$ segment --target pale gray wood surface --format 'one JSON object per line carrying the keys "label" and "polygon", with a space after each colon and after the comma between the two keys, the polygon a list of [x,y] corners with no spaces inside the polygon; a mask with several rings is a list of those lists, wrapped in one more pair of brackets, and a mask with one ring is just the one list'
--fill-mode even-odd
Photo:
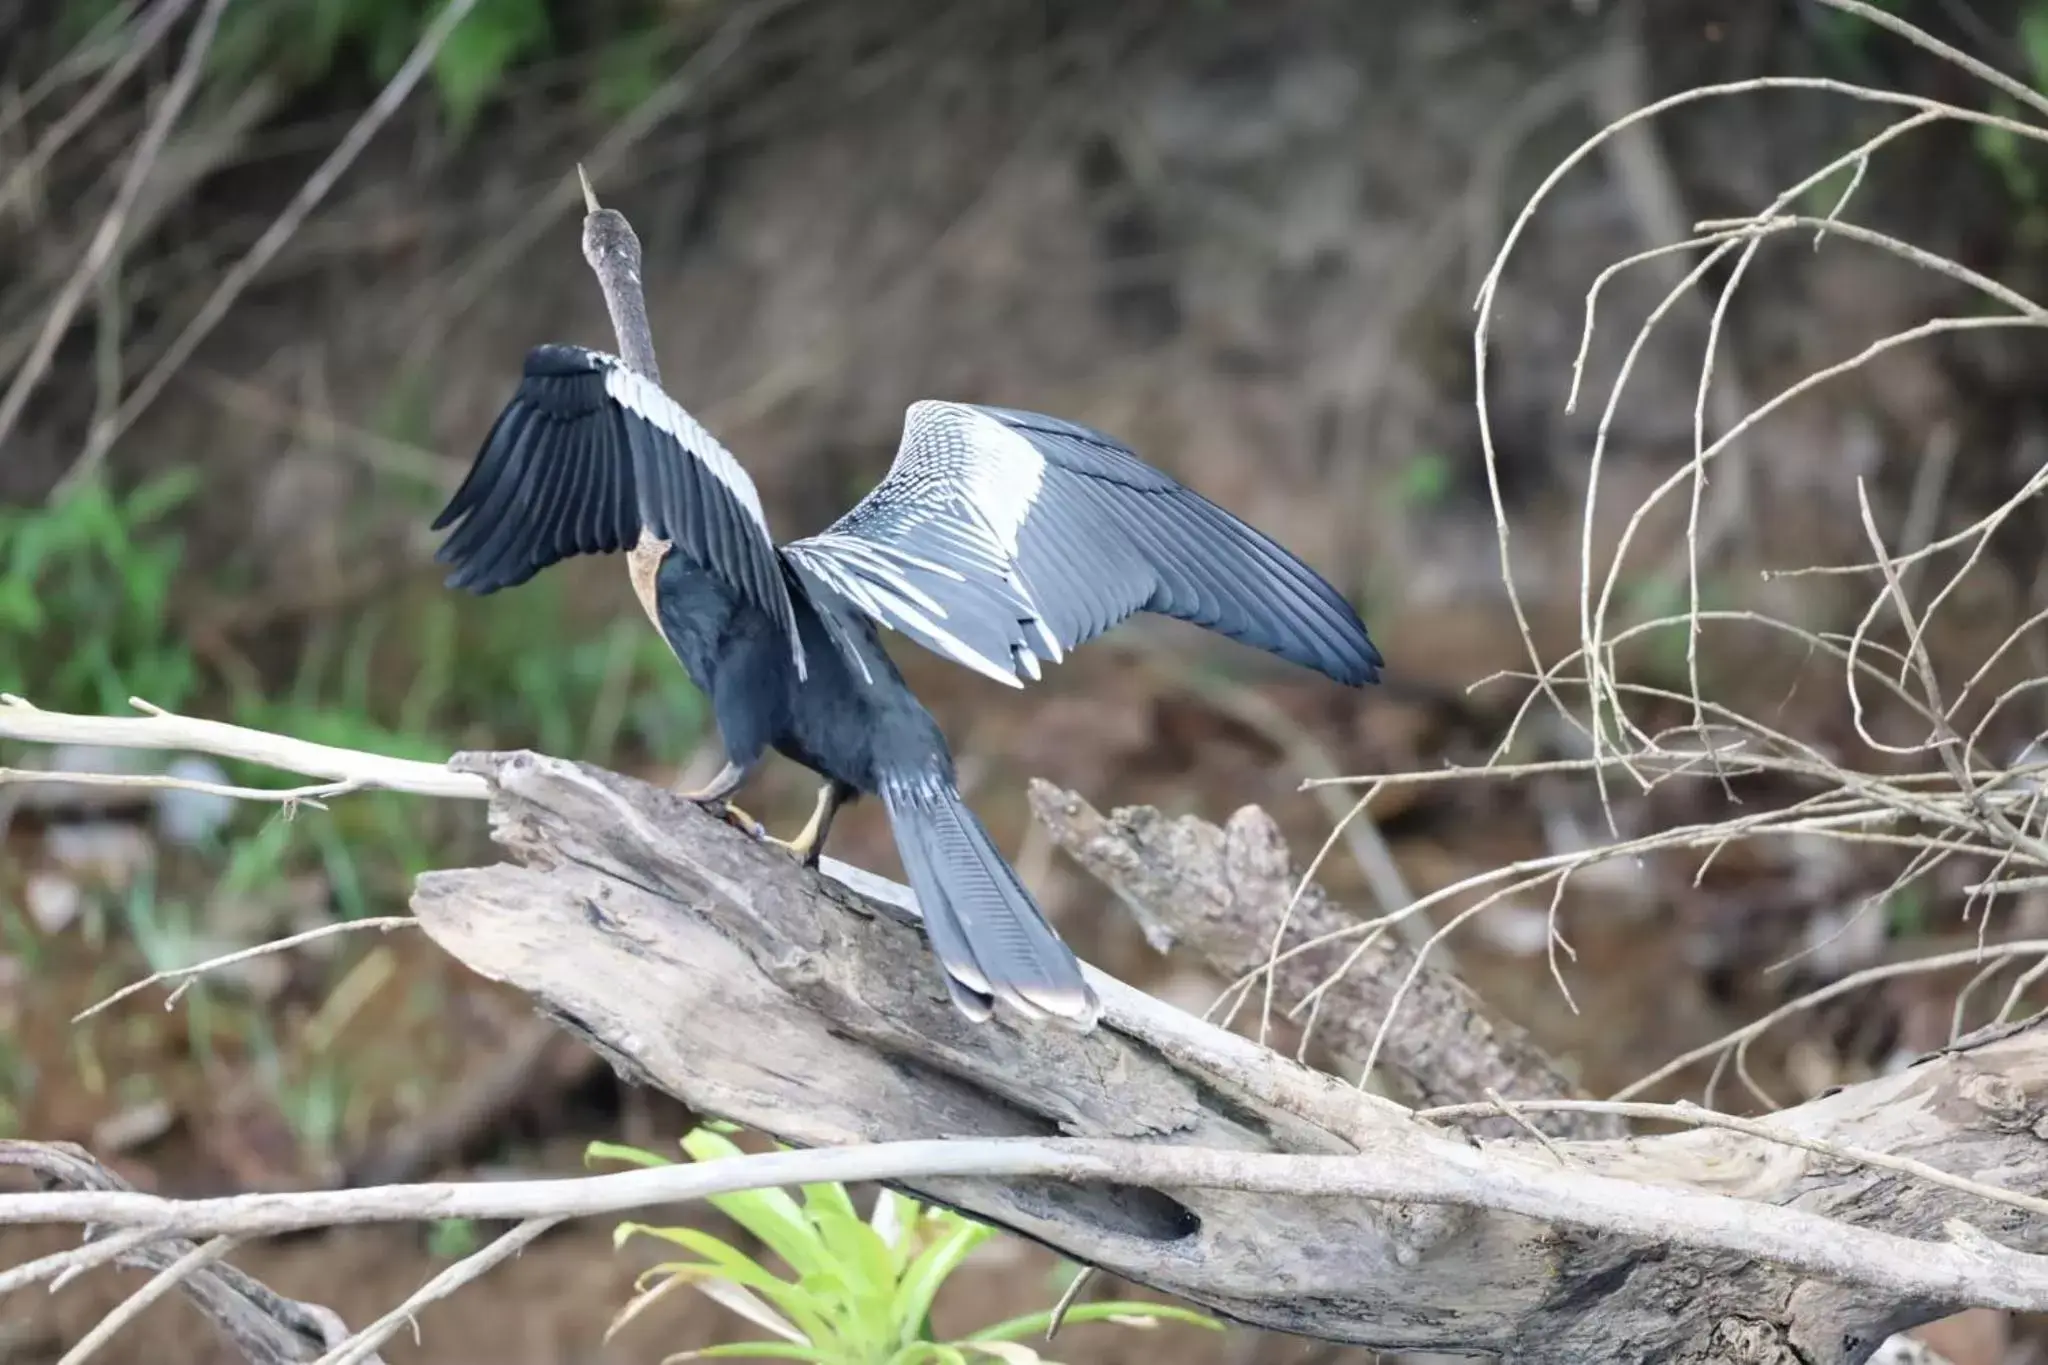
{"label": "pale gray wood surface", "polygon": [[[429,934],[473,969],[516,986],[635,1081],[799,1146],[917,1137],[1067,1135],[1261,1151],[1377,1154],[1394,1169],[1470,1171],[1475,1194],[1427,1206],[1346,1197],[1068,1187],[1052,1181],[932,1180],[911,1187],[1099,1266],[1250,1323],[1338,1341],[1495,1354],[1513,1362],[1863,1360],[1890,1332],[1968,1303],[1918,1300],[1818,1280],[1745,1256],[1494,1211],[1489,1180],[1507,1207],[1547,1207],[1515,1194],[1537,1175],[1625,1176],[1651,1187],[1728,1194],[1942,1243],[1947,1220],[1960,1218],[2013,1251],[2048,1251],[2044,1220],[1982,1199],[1721,1130],[1625,1141],[1485,1141],[1414,1123],[1402,1110],[1094,973],[1105,1022],[1089,1035],[1004,1017],[976,1026],[950,1007],[920,934],[903,911],[861,899],[661,790],[583,765],[519,753],[462,755],[453,764],[492,783],[492,828],[509,862],[422,877],[413,904]],[[2047,1176],[2048,1041],[2026,1029],[1787,1111],[1772,1122],[1805,1135],[1918,1158],[1984,1180],[2038,1193]],[[1417,1081],[1439,1096],[1502,1062],[1460,1055]],[[1235,891],[1183,889],[1184,940]],[[1962,1246],[1931,1250],[1985,1258],[1986,1272],[2040,1263],[1978,1246],[1965,1229]],[[1550,1065],[1517,1033],[1503,1050],[1527,1076]],[[1484,1052],[1502,1024],[1443,1029]],[[1461,1008],[1469,996],[1442,983],[1431,1008]],[[1136,838],[1134,866],[1160,851]],[[1238,903],[1232,915],[1256,924],[1259,908]]]}

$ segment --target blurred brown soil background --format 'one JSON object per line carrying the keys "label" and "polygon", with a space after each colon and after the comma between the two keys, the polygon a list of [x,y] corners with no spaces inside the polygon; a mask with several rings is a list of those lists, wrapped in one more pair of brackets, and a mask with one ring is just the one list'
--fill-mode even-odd
{"label": "blurred brown soil background", "polygon": [[[882,473],[909,401],[931,395],[1038,408],[1099,426],[1295,548],[1359,601],[1392,666],[1386,687],[1354,695],[1170,623],[1134,623],[1016,694],[904,647],[907,674],[947,727],[975,803],[1085,958],[1198,1011],[1223,985],[1194,963],[1152,953],[1127,915],[1027,828],[1026,779],[1221,820],[1247,802],[1273,811],[1305,863],[1332,825],[1286,748],[1305,743],[1346,774],[1483,761],[1523,696],[1520,684],[1468,685],[1527,662],[1508,607],[1473,407],[1472,297],[1513,216],[1562,155],[1620,110],[1695,83],[1776,73],[1831,74],[1982,103],[1955,73],[1891,41],[1850,41],[1803,2],[1657,0],[1624,41],[1611,3],[808,0],[780,5],[598,184],[639,228],[665,382],[747,465],[782,537],[822,527]],[[552,5],[552,50],[516,65],[459,137],[425,90],[399,113],[108,456],[117,487],[185,467],[199,490],[171,516],[185,550],[161,609],[195,670],[185,710],[224,717],[299,688],[307,707],[409,735],[425,748],[545,746],[543,707],[573,714],[567,751],[667,782],[703,759],[698,721],[654,660],[611,694],[551,676],[639,620],[616,563],[575,563],[542,607],[492,604],[493,642],[453,625],[425,527],[538,341],[610,344],[571,211],[543,205],[620,116],[584,99],[617,7]],[[302,1186],[375,1174],[573,1171],[593,1136],[667,1146],[691,1116],[620,1085],[411,935],[354,939],[215,983],[166,1014],[149,992],[79,1028],[69,1016],[157,964],[151,931],[191,958],[348,913],[400,914],[411,862],[381,853],[390,823],[302,812],[263,879],[230,876],[235,847],[278,827],[267,812],[238,812],[225,853],[177,847],[134,811],[14,809],[0,872],[0,1118],[14,1134],[87,1142],[144,1188],[189,1193]],[[1548,978],[1540,901],[1497,906],[1451,943],[1460,972],[1605,1093],[1825,979],[1978,932],[1960,919],[1963,876],[1855,917],[1901,860],[1788,841],[1730,851],[1695,885],[1696,856],[1577,877],[1561,902],[1576,1012]],[[1663,277],[1639,269],[1608,287],[1578,410],[1564,410],[1587,288],[1600,269],[1702,219],[1749,211],[1874,127],[1872,112],[1810,94],[1759,94],[1692,107],[1654,125],[1655,170],[1677,190],[1684,219],[1662,223],[1640,167],[1597,154],[1562,183],[1512,261],[1497,308],[1489,384],[1516,575],[1548,659],[1574,645],[1587,456],[1609,384]],[[1777,415],[1743,445],[1747,498],[1713,565],[1719,603],[1846,629],[1865,601],[1835,578],[1762,579],[1757,570],[1857,558],[1856,476],[1897,526],[1931,450],[1954,452],[1935,524],[1960,526],[2010,493],[2043,459],[2041,343],[2008,332],[1903,350]],[[38,507],[81,448],[113,365],[133,383],[378,88],[342,65],[319,81],[209,91],[122,252],[121,297],[87,306],[0,455],[0,503]],[[681,1294],[601,1342],[643,1259],[588,1224],[546,1238],[386,1349],[391,1362],[642,1362],[731,1335],[737,1320]],[[1753,403],[1957,296],[1892,258],[1799,239],[1763,251],[1726,323],[1716,374]],[[1855,214],[2026,290],[2041,270],[2035,211],[1964,134],[1933,132],[1873,165]],[[1416,891],[1605,834],[1592,784],[1560,778],[1398,792],[1371,812]],[[11,375],[96,224],[147,106],[126,90],[0,216],[0,375]],[[1946,1038],[1957,977],[1862,991],[1767,1038],[1757,1076],[1785,1100],[1866,1075]],[[277,1288],[368,1322],[488,1230],[391,1228],[281,1239],[235,1258]],[[1684,310],[1646,347],[1614,424],[1596,531],[1603,542],[1690,448],[1706,309]],[[1709,633],[1716,694],[1814,742],[1854,748],[1837,675],[1760,635]],[[1061,1360],[1281,1362],[1364,1357],[1283,1337],[1088,1328],[1054,1345]],[[2040,523],[2023,511],[1938,643],[1975,659],[2035,603]],[[87,82],[20,119],[4,116],[60,49],[37,6],[0,4],[0,178]],[[110,1274],[8,1303],[0,1362],[51,1362],[135,1280]],[[1059,1290],[1050,1256],[1000,1242],[941,1301],[941,1321],[967,1326],[1044,1306]],[[107,1363],[229,1360],[183,1303],[163,1304],[100,1353]],[[400,808],[427,866],[487,857],[480,811]],[[2021,5],[1977,2],[1923,21],[2013,68]],[[1620,798],[1622,832],[1714,816],[1729,799],[1710,783]],[[2034,1359],[2022,1324],[1970,1319],[1943,1343],[1957,1365]],[[778,762],[742,801],[775,827],[802,820],[809,777]],[[838,857],[896,872],[880,810],[857,807],[835,833]],[[666,76],[739,6],[670,2]],[[1371,908],[1367,885],[1340,849],[1323,874],[1334,894]],[[1517,756],[1571,756],[1566,728],[1537,720]],[[455,678],[429,712],[407,710],[429,657]],[[596,753],[576,711],[593,694],[617,713]],[[0,1235],[7,1264],[62,1244],[57,1233]],[[2044,906],[2006,904],[1997,933],[2039,932]],[[1660,559],[1682,529],[1682,497],[1651,526]],[[1759,778],[1732,795],[1762,805],[1793,794]],[[80,628],[58,619],[41,636],[60,655]],[[175,44],[148,60],[149,88],[168,80]],[[2043,728],[2018,713],[1994,750]]]}

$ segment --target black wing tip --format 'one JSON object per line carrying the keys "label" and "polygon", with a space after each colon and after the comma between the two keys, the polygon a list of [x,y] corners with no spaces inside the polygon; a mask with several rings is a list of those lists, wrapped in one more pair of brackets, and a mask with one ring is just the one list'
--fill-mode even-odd
{"label": "black wing tip", "polygon": [[540,570],[529,563],[517,562],[507,567],[499,567],[487,562],[491,558],[488,546],[480,552],[472,552],[475,547],[463,545],[463,531],[459,531],[439,546],[433,556],[435,562],[449,566],[450,571],[443,580],[444,587],[482,596],[522,584],[532,578]]}
{"label": "black wing tip", "polygon": [[1311,619],[1277,635],[1246,640],[1317,672],[1342,685],[1361,688],[1381,682],[1386,660],[1355,609],[1343,596],[1312,570],[1296,561],[1305,585],[1322,599]]}
{"label": "black wing tip", "polygon": [[1315,669],[1341,685],[1359,689],[1383,682],[1385,662],[1378,650],[1367,640],[1359,642],[1362,647],[1312,665]]}
{"label": "black wing tip", "polygon": [[1362,687],[1382,682],[1386,662],[1384,656],[1353,612],[1354,638],[1346,641],[1350,655],[1341,675],[1333,675],[1349,686]]}
{"label": "black wing tip", "polygon": [[528,573],[513,577],[486,577],[475,574],[470,566],[462,565],[444,579],[444,587],[466,592],[476,596],[487,596],[505,588],[517,586],[533,575]]}
{"label": "black wing tip", "polygon": [[1361,689],[1383,681],[1384,659],[1367,641],[1362,649],[1352,648],[1350,642],[1335,649],[1314,642],[1304,647],[1300,643],[1290,642],[1277,646],[1265,645],[1268,652],[1305,667],[1343,686]]}

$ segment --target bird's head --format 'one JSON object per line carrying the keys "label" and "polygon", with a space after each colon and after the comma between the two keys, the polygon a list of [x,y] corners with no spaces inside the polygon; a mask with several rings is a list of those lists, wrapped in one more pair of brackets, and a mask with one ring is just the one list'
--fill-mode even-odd
{"label": "bird's head", "polygon": [[582,236],[582,249],[587,263],[604,279],[609,272],[623,272],[637,283],[640,277],[641,249],[637,236],[625,217],[616,210],[601,208],[580,164],[578,170],[587,209]]}

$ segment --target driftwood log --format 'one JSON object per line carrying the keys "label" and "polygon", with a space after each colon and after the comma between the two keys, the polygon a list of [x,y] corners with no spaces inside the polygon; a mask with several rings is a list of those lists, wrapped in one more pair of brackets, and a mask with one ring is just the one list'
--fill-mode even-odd
{"label": "driftwood log", "polygon": [[[520,753],[460,755],[452,764],[489,782],[493,833],[511,861],[422,877],[413,906],[428,934],[472,969],[515,986],[632,1080],[802,1147],[916,1137],[1068,1135],[1253,1152],[1373,1154],[1406,1169],[1457,1169],[1480,1191],[1622,1176],[1656,1199],[1720,1195],[1839,1220],[1843,1237],[1868,1229],[1928,1240],[1928,1257],[1978,1258],[1988,1284],[2040,1272],[2048,1220],[1900,1174],[1718,1129],[1636,1139],[1486,1140],[1417,1122],[1403,1109],[1179,1012],[1098,972],[1105,1021],[1087,1035],[1007,1019],[977,1026],[953,1011],[892,883],[870,899],[795,865],[662,790],[582,765]],[[1889,1333],[1972,1305],[1972,1289],[1907,1296],[1817,1273],[1838,1264],[1821,1237],[1762,1259],[1657,1236],[1654,1217],[1603,1230],[1597,1219],[1529,1217],[1543,1200],[1458,1193],[1428,1204],[1210,1189],[1163,1191],[1019,1179],[929,1179],[906,1188],[1243,1322],[1338,1342],[1495,1355],[1510,1362],[1863,1362]],[[2024,1192],[2048,1185],[2048,1031],[2010,1031],[1777,1115],[1773,1126],[1802,1136],[1905,1157]],[[1185,942],[1225,963],[1270,940],[1291,888],[1263,816],[1242,812],[1226,830],[1129,811],[1104,819],[1073,798],[1041,789],[1035,804],[1092,867],[1122,869],[1117,888]],[[1531,1043],[1499,1022],[1463,1016],[1429,1022],[1430,1045],[1392,1049],[1416,1090],[1445,1097],[1473,1078],[1554,1076]],[[1480,1011],[1471,996],[1437,982],[1430,1009]]]}

